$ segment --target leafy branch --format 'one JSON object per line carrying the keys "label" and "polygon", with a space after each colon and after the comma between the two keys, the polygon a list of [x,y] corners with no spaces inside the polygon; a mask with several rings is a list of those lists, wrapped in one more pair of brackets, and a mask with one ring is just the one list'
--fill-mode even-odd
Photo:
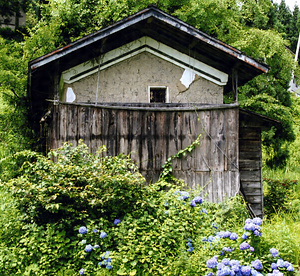
{"label": "leafy branch", "polygon": [[163,171],[161,173],[159,179],[161,180],[165,180],[169,178],[171,178],[171,174],[173,170],[172,163],[173,160],[176,159],[180,159],[186,156],[186,154],[192,152],[195,148],[196,146],[200,144],[200,141],[201,135],[198,135],[195,141],[190,145],[185,148],[178,151],[175,155],[171,155],[165,162],[162,166]]}

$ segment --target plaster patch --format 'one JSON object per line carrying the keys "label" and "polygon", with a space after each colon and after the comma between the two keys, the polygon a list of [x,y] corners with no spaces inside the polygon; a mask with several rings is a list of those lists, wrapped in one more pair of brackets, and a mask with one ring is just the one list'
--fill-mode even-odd
{"label": "plaster patch", "polygon": [[69,87],[67,88],[66,97],[66,102],[71,103],[75,101],[76,100],[76,96],[71,87]]}
{"label": "plaster patch", "polygon": [[189,87],[195,79],[196,74],[191,70],[187,68],[188,69],[185,69],[182,76],[180,80],[183,85],[187,88],[189,88]]}

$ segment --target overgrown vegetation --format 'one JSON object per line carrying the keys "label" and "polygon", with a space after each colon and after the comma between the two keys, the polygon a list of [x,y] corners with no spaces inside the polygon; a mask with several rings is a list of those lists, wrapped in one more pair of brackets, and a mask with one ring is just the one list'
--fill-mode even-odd
{"label": "overgrown vegetation", "polygon": [[[240,264],[247,265],[259,258],[263,266],[263,275],[270,272],[270,263],[277,262],[278,258],[271,255],[270,248],[278,248],[280,257],[292,263],[299,274],[300,256],[299,232],[300,210],[300,135],[300,100],[287,91],[292,71],[299,77],[299,70],[293,62],[293,56],[286,46],[295,51],[300,26],[298,6],[291,12],[282,0],[281,5],[273,4],[268,0],[258,1],[206,0],[155,1],[109,0],[81,0],[52,1],[3,1],[0,11],[5,16],[12,12],[18,12],[22,2],[27,13],[27,27],[16,31],[5,29],[0,30],[0,201],[0,275],[7,275],[99,275],[134,275],[155,274],[178,275],[206,275],[217,268],[208,269],[206,261],[222,252],[217,261],[228,258],[239,260]],[[218,204],[190,201],[199,196],[199,191],[182,192],[180,182],[175,186],[163,181],[148,186],[142,185],[143,179],[127,156],[110,157],[92,156],[84,144],[75,149],[68,145],[46,157],[32,150],[38,140],[31,131],[26,91],[27,85],[27,62],[147,7],[150,3],[238,49],[271,66],[269,73],[257,78],[240,88],[239,101],[244,107],[283,122],[282,128],[273,130],[263,135],[264,145],[264,185],[266,217],[261,227],[262,237],[249,230],[249,243],[256,251],[240,249],[245,219],[249,217],[243,201],[239,196]],[[238,234],[238,239],[220,238],[223,230]],[[286,275],[292,274],[284,265],[278,268]],[[79,228],[87,226],[88,234],[79,234]],[[166,176],[171,169],[167,162],[165,168]],[[12,8],[9,3],[17,3]]]}
{"label": "overgrown vegetation", "polygon": [[[279,245],[287,242],[278,234],[276,242],[265,237],[261,219],[249,220],[246,206],[241,198],[235,197],[218,204],[213,204],[200,197],[200,191],[183,191],[180,183],[171,184],[163,180],[148,186],[143,184],[144,179],[137,171],[135,166],[126,156],[108,157],[101,157],[101,152],[95,155],[90,154],[86,145],[82,144],[74,148],[68,144],[61,148],[53,151],[46,157],[33,153],[24,152],[24,162],[15,177],[1,184],[1,204],[0,227],[1,231],[0,270],[1,275],[96,275],[143,275],[147,274],[186,275],[205,275],[218,268],[209,262],[220,262],[218,269],[237,271],[252,269],[265,275],[272,271],[271,264],[276,262],[279,269],[286,275],[293,275],[292,270],[298,267],[299,255],[290,254],[290,248]],[[272,256],[270,249],[276,244],[276,248],[280,247],[280,257]],[[286,263],[280,267],[280,258],[284,258]],[[229,263],[230,259],[235,265],[234,269]],[[25,156],[33,156],[29,162]],[[20,152],[16,158],[21,161]],[[294,237],[290,236],[289,243]]]}

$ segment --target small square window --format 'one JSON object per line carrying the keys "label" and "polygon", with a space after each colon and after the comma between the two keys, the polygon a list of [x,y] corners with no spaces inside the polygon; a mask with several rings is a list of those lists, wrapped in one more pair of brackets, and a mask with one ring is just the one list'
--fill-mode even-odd
{"label": "small square window", "polygon": [[166,87],[149,87],[149,102],[152,103],[167,103],[168,101],[168,88]]}

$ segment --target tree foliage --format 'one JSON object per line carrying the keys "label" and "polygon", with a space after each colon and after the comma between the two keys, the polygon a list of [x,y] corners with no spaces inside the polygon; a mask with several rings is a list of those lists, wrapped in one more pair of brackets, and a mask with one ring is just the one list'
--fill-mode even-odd
{"label": "tree foliage", "polygon": [[[270,105],[287,107],[291,111],[291,101],[288,89],[292,72],[298,75],[298,69],[293,61],[293,57],[287,46],[293,50],[299,25],[299,10],[296,6],[292,14],[283,1],[280,5],[274,4],[269,0],[256,1],[252,0],[182,0],[178,1],[170,0],[161,1],[147,0],[136,1],[128,0],[67,0],[63,1],[51,0],[46,4],[33,2],[27,14],[27,33],[24,37],[24,41],[18,44],[17,54],[22,65],[17,74],[22,81],[22,86],[18,85],[18,89],[10,86],[6,83],[5,93],[16,97],[13,91],[19,91],[22,96],[26,96],[26,72],[23,65],[32,59],[47,53],[58,47],[63,46],[75,40],[109,25],[138,11],[150,5],[154,5],[170,14],[231,45],[260,61],[267,63],[271,67],[270,72],[254,79],[241,88],[239,97],[242,106],[252,107],[252,111],[259,111],[266,115],[284,121],[292,122],[283,116],[291,116],[286,112],[282,112],[282,118],[278,118],[273,112],[266,113],[262,107],[255,107],[247,101],[257,99],[258,95],[271,97],[268,101]],[[281,132],[279,148],[285,148],[286,154],[281,157],[288,156],[288,147],[284,146],[287,141],[291,141],[293,136],[290,132],[291,126]],[[284,164],[284,159],[279,158],[277,162]],[[278,145],[276,138],[272,143]],[[1,57],[7,55],[2,51]],[[14,81],[15,77],[11,76],[10,80]],[[8,67],[5,72],[11,72]],[[269,142],[264,144],[269,146]]]}

